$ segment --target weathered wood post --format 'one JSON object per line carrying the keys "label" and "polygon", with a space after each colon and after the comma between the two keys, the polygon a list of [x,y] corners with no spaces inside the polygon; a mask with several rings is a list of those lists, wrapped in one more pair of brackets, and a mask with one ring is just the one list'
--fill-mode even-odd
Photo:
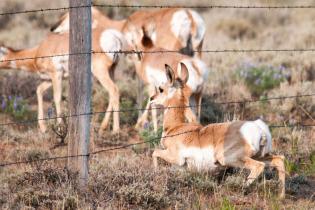
{"label": "weathered wood post", "polygon": [[77,157],[68,157],[68,169],[75,172],[79,172],[80,181],[79,181],[82,186],[86,186],[88,179],[88,157],[89,149],[90,127],[90,115],[82,115],[79,114],[91,112],[91,53],[91,0],[70,0],[70,31],[69,42],[70,46],[69,67],[69,109],[70,115],[81,115],[79,116],[69,118],[69,130],[68,153],[69,156],[79,156]]}

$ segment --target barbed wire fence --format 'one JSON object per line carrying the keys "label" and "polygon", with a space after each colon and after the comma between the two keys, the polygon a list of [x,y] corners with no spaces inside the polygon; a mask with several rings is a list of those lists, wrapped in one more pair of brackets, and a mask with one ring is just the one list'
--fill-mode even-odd
{"label": "barbed wire fence", "polygon": [[[175,8],[198,9],[264,9],[268,11],[278,9],[315,9],[315,5],[299,5],[291,6],[287,5],[277,6],[259,6],[251,5],[247,6],[229,5],[202,5],[198,6],[176,5],[134,5],[112,4],[91,4],[95,7],[118,8]],[[27,164],[35,162],[57,160],[84,156],[88,157],[106,152],[123,149],[142,144],[153,142],[165,138],[169,138],[197,131],[196,129],[188,131],[160,137],[125,145],[109,148],[107,148],[91,152],[83,155],[61,156],[31,160],[12,162],[8,162],[0,163],[0,167],[12,166],[14,165]],[[9,62],[34,59],[46,59],[55,57],[59,57],[77,55],[100,54],[106,53],[107,54],[120,54],[159,53],[179,53],[179,51],[173,50],[164,50],[146,51],[130,50],[108,51],[92,51],[90,52],[70,53],[49,55],[34,57],[17,58],[0,60],[0,62]],[[273,52],[294,52],[298,53],[305,52],[315,52],[315,49],[311,48],[308,49],[300,48],[286,49],[206,49],[199,51],[194,51],[192,52],[213,53],[250,53]],[[81,6],[35,9],[31,10],[15,11],[1,12],[0,16],[4,16],[34,13],[41,13],[59,11],[66,11],[70,9],[75,9],[91,7],[91,5],[83,5]],[[22,121],[1,123],[0,127],[21,124],[28,124],[43,121],[55,120],[59,118],[71,118],[89,115],[105,114],[108,111],[97,112],[81,113],[59,117],[51,117]],[[237,104],[263,102],[275,100],[295,99],[305,97],[315,97],[315,92],[314,94],[310,94],[286,96],[274,97],[253,100],[213,102],[216,104]],[[290,128],[299,127],[304,128],[315,127],[315,124],[305,124],[302,122],[292,124],[277,124],[268,126],[271,128]],[[136,108],[138,109],[113,110],[108,112],[133,112],[144,111],[148,109]],[[151,108],[148,110],[157,109],[183,109],[197,107],[195,106],[183,106],[181,107]],[[208,104],[201,104],[200,106],[205,107],[212,106]]]}

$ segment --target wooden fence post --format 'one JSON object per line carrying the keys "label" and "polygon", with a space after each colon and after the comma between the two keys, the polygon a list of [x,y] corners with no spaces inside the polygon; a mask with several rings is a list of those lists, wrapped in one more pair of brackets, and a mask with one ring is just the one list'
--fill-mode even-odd
{"label": "wooden fence post", "polygon": [[[91,53],[91,0],[70,0],[70,31],[69,42],[70,46],[69,67],[69,109],[70,115],[74,115],[91,112]],[[78,157],[68,157],[68,169],[75,172],[79,172],[80,183],[83,187],[87,184],[88,178],[88,162],[90,130],[90,115],[82,115],[75,117],[71,117],[69,120],[69,128],[68,155],[70,156],[83,155]]]}

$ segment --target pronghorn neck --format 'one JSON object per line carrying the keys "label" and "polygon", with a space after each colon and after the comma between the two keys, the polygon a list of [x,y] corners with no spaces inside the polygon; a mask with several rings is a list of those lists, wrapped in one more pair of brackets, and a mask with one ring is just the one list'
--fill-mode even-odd
{"label": "pronghorn neck", "polygon": [[188,104],[189,103],[182,93],[178,94],[174,93],[176,94],[176,96],[170,99],[167,107],[170,107],[165,109],[164,114],[163,129],[165,133],[174,127],[179,125],[180,124],[185,123],[185,108]]}
{"label": "pronghorn neck", "polygon": [[8,68],[24,70],[29,71],[37,71],[36,66],[36,59],[25,59],[28,58],[35,58],[36,56],[37,48],[30,48],[32,49],[14,50],[10,51],[5,60],[10,60],[8,63]]}

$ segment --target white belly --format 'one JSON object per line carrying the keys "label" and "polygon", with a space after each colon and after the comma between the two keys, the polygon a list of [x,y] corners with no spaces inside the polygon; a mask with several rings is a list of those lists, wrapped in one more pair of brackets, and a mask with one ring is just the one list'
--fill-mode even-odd
{"label": "white belly", "polygon": [[195,147],[185,148],[181,149],[181,150],[180,154],[181,158],[185,159],[187,164],[189,168],[194,168],[198,170],[211,170],[215,169],[216,165],[215,164],[214,152],[213,147],[209,146],[210,147],[201,148]]}

